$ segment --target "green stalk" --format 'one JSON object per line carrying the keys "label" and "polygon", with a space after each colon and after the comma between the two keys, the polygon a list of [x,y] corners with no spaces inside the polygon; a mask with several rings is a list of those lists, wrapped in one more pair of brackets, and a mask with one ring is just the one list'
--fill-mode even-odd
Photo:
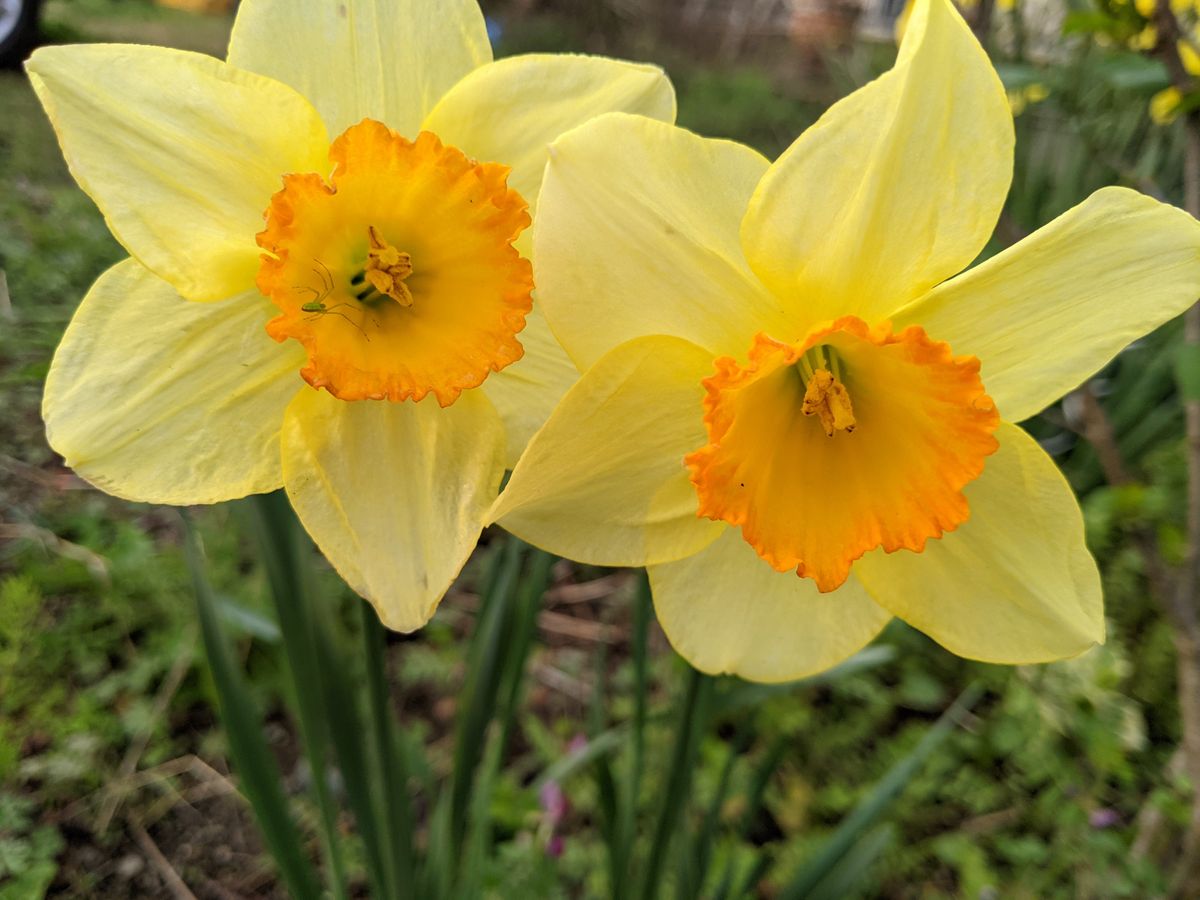
{"label": "green stalk", "polygon": [[297,551],[292,515],[283,492],[252,497],[253,521],[281,633],[303,745],[310,768],[319,812],[321,843],[330,871],[334,896],[340,900],[346,897],[346,875],[337,828],[337,809],[330,795],[327,764],[328,722],[321,704],[321,687],[313,641],[309,595],[297,570]]}
{"label": "green stalk", "polygon": [[241,786],[254,811],[268,849],[276,863],[290,895],[301,900],[317,900],[320,896],[317,878],[304,851],[290,814],[275,762],[264,739],[260,717],[254,708],[246,684],[234,662],[233,650],[219,623],[214,595],[204,573],[203,554],[198,537],[190,520],[184,511],[186,557],[193,584],[197,610],[209,665],[217,695],[220,716],[226,732],[230,752]]}
{"label": "green stalk", "polygon": [[683,709],[678,723],[674,746],[667,774],[668,780],[653,839],[646,863],[639,895],[645,900],[651,900],[658,896],[664,863],[670,843],[680,819],[692,778],[699,745],[708,720],[708,707],[714,680],[689,666]]}
{"label": "green stalk", "polygon": [[335,618],[329,603],[313,602],[309,589],[313,575],[304,553],[309,547],[284,494],[280,493],[253,497],[272,594],[291,670],[296,681],[297,702],[303,720],[307,715],[316,734],[331,741],[364,848],[368,875],[374,897],[396,897],[394,861],[384,847],[384,836],[375,804],[376,796],[362,736],[366,729],[359,707],[360,692],[349,678],[350,659],[337,647]]}
{"label": "green stalk", "polygon": [[541,550],[533,549],[530,554],[530,564],[516,601],[514,623],[509,650],[504,666],[503,685],[504,703],[502,709],[500,748],[501,755],[507,747],[514,729],[525,683],[525,666],[531,650],[544,595],[556,557]]}
{"label": "green stalk", "polygon": [[382,784],[385,809],[383,818],[387,835],[386,846],[391,849],[396,871],[395,882],[397,886],[413,883],[413,847],[411,813],[408,794],[408,772],[405,758],[397,747],[393,719],[389,711],[384,652],[385,646],[385,633],[376,613],[369,604],[362,602],[360,606],[367,678],[368,698],[378,780]]}
{"label": "green stalk", "polygon": [[457,859],[464,842],[471,795],[477,770],[484,751],[486,731],[493,717],[505,650],[511,633],[512,599],[520,569],[523,543],[511,537],[503,549],[503,558],[491,588],[483,597],[469,654],[467,680],[464,686],[456,732],[451,790],[450,824],[451,860]]}
{"label": "green stalk", "polygon": [[468,813],[469,823],[462,860],[463,876],[457,887],[456,896],[473,897],[481,894],[485,862],[490,852],[492,840],[491,802],[505,753],[515,727],[525,681],[525,667],[532,645],[542,600],[555,557],[534,549],[530,554],[530,564],[522,580],[510,613],[511,619],[500,662],[499,729],[485,730],[486,747],[475,783]]}
{"label": "green stalk", "polygon": [[633,600],[633,616],[631,640],[631,654],[634,673],[634,710],[629,726],[628,742],[629,766],[621,785],[622,789],[613,844],[610,848],[613,896],[620,896],[625,890],[636,832],[636,820],[644,766],[645,732],[648,683],[647,640],[651,610],[651,595],[648,577],[644,571],[639,574],[637,587]]}

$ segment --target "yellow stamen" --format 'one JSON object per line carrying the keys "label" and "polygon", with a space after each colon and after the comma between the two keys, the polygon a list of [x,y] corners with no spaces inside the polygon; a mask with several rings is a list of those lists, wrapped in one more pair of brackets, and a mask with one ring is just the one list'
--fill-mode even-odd
{"label": "yellow stamen", "polygon": [[368,225],[368,235],[370,248],[364,274],[376,290],[394,299],[404,308],[412,307],[413,298],[410,290],[404,281],[413,271],[410,254],[399,250],[388,243],[373,225]]}
{"label": "yellow stamen", "polygon": [[821,368],[816,370],[808,383],[802,405],[803,415],[810,416],[816,414],[819,418],[827,436],[832,437],[836,430],[843,430],[849,433],[853,432],[856,422],[849,394],[844,385],[828,370]]}

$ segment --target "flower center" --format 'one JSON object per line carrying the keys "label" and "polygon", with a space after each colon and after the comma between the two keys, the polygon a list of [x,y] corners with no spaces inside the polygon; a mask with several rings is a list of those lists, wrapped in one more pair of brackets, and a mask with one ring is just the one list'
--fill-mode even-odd
{"label": "flower center", "polygon": [[[368,226],[368,239],[369,243],[368,256],[364,271],[364,278],[369,281],[374,290],[395,300],[403,307],[411,307],[413,303],[412,293],[403,281],[413,273],[410,253],[400,251],[386,242],[374,226]],[[369,300],[373,291],[369,290],[357,296],[361,300]]]}
{"label": "flower center", "polygon": [[757,335],[745,366],[728,357],[716,360],[716,374],[706,379],[705,422],[710,443],[685,457],[699,500],[698,514],[741,527],[744,539],[774,568],[813,578],[821,592],[834,590],[847,579],[853,561],[871,549],[922,551],[928,538],[937,538],[966,520],[970,511],[961,490],[982,472],[986,457],[999,446],[993,435],[1000,418],[980,379],[978,359],[953,356],[947,344],[931,340],[915,325],[895,335],[886,324],[872,328],[852,315],[818,328],[795,345]]}
{"label": "flower center", "polygon": [[366,120],[345,130],[330,146],[331,178],[312,173],[284,175],[284,188],[273,196],[258,243],[264,250],[257,286],[281,311],[266,327],[275,340],[297,339],[305,346],[309,361],[300,371],[306,382],[343,400],[420,400],[431,392],[443,407],[523,355],[517,337],[531,308],[532,268],[512,245],[530,222],[526,201],[507,185],[508,167],[475,162],[426,131],[411,142],[376,121]]}
{"label": "flower center", "polygon": [[[811,349],[801,356],[798,364],[803,374],[806,388],[802,403],[802,413],[807,416],[817,415],[827,436],[831,438],[836,431],[853,432],[856,424],[849,392],[834,373],[825,367],[825,347],[817,347]],[[839,368],[836,354],[830,347],[828,351],[832,367]]]}

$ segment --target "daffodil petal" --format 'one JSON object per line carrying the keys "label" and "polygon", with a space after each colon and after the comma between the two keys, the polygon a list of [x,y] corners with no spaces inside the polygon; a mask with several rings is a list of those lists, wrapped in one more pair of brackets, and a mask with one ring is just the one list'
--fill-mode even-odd
{"label": "daffodil petal", "polygon": [[546,162],[548,146],[556,137],[600,114],[614,111],[639,114],[671,123],[675,117],[675,92],[665,73],[657,67],[592,56],[537,54],[506,58],[473,71],[450,89],[428,116],[423,127],[477,159],[503,163],[513,170],[507,182],[532,204],[536,202]]}
{"label": "daffodil petal", "polygon": [[415,137],[423,119],[445,92],[470,71],[491,61],[492,55],[484,18],[475,0],[278,0],[243,0],[229,41],[229,62],[289,84],[313,102],[333,135],[366,118],[378,120],[411,139]]}
{"label": "daffodil petal", "polygon": [[721,537],[692,557],[648,568],[657,617],[674,649],[695,667],[710,674],[733,674],[752,681],[782,683],[831,668],[871,642],[892,616],[873,601],[852,576],[836,591],[820,594],[811,579],[801,578],[793,572],[779,573],[757,556],[735,527],[723,527]]}
{"label": "daffodil petal", "polygon": [[480,390],[465,391],[450,407],[442,408],[433,402],[340,401],[325,392],[305,390],[288,406],[283,431],[283,471],[288,497],[308,532],[345,581],[376,608],[382,622],[395,631],[410,632],[425,624],[476,545],[488,506],[496,496],[504,468],[504,430],[494,409]]}
{"label": "daffodil petal", "polygon": [[641,335],[670,334],[689,340],[714,353],[743,355],[757,330],[790,337],[793,329],[783,318],[777,302],[755,278],[744,260],[738,238],[738,222],[753,188],[769,164],[758,153],[736,143],[701,138],[685,130],[647,118],[611,112],[564,135],[553,144],[540,196],[533,237],[538,299],[554,333],[581,371],[613,347]]}
{"label": "daffodil petal", "polygon": [[172,287],[132,260],[125,260],[104,273],[82,301],[57,350],[45,386],[43,409],[49,443],[81,477],[107,492],[130,500],[181,505],[212,503],[276,489],[282,485],[279,436],[285,407],[303,385],[297,373],[304,356],[299,347],[277,345],[263,330],[273,311],[268,301],[252,291],[215,304],[184,301]]}
{"label": "daffodil petal", "polygon": [[525,353],[520,360],[489,376],[481,386],[497,410],[506,428],[507,468],[514,467],[533,435],[548,418],[563,395],[580,375],[550,331],[536,304],[532,312],[527,316],[525,328],[517,335]]}
{"label": "daffodil petal", "polygon": [[254,235],[262,229],[264,212],[284,173],[327,169],[328,138],[319,117],[305,99],[284,85],[199,54],[148,46],[98,44],[42,48],[27,63],[31,81],[55,128],[74,177],[99,207],[115,236],[135,258],[190,300],[220,300],[253,286],[260,259]]}
{"label": "daffodil petal", "polygon": [[597,565],[632,566],[678,559],[696,552],[716,538],[724,526],[697,517],[697,497],[688,479],[682,456],[704,443],[701,379],[711,371],[712,355],[679,338],[652,336],[629,342],[603,357],[567,394],[520,459],[490,517],[521,538],[557,554]]}
{"label": "daffodil petal", "polygon": [[948,342],[956,353],[976,355],[981,361],[983,382],[1004,419],[1016,422],[1033,415],[1092,375],[1127,345],[1188,308],[1200,295],[1200,223],[1184,212],[1127,189],[1106,187],[1025,239],[982,264],[940,286],[896,316],[897,327],[919,323],[934,338]]}
{"label": "daffodil petal", "polygon": [[1014,131],[1007,96],[984,51],[949,0],[917,0],[894,69],[834,105],[776,161],[757,188],[742,226],[743,248],[754,271],[785,301],[813,322],[851,313],[871,322],[887,319],[896,309],[967,266],[983,248],[996,224],[1012,176]]}
{"label": "daffodil petal", "polygon": [[1097,566],[1085,546],[1082,516],[1074,495],[1057,467],[1036,442],[1016,426],[1004,423],[997,433],[1001,447],[988,461],[983,474],[965,490],[971,510],[968,521],[939,540],[927,542],[924,552],[868,553],[853,570],[878,603],[960,656],[1003,664],[1042,662],[1074,656],[1105,639],[1101,587]]}

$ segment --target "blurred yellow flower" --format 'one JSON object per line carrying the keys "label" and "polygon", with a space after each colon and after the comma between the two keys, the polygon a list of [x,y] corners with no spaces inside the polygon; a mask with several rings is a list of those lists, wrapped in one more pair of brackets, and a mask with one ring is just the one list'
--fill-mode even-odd
{"label": "blurred yellow flower", "polygon": [[[1171,86],[1156,93],[1149,102],[1149,113],[1152,120],[1158,125],[1166,125],[1176,120],[1182,111],[1183,95],[1177,87]],[[1194,76],[1200,75],[1200,55],[1189,40],[1179,40],[1176,45],[1181,62],[1188,73]]]}
{"label": "blurred yellow flower", "polygon": [[1151,99],[1149,105],[1149,113],[1151,118],[1156,124],[1163,125],[1170,124],[1178,117],[1182,100],[1182,94],[1176,87],[1171,86],[1156,93]]}
{"label": "blurred yellow flower", "polygon": [[533,55],[493,62],[483,17],[474,0],[244,0],[234,27],[227,61],[161,48],[123,44],[40,49],[27,64],[31,80],[53,123],[72,171],[132,257],[104,274],[85,297],[59,348],[47,380],[43,410],[50,443],[80,475],[109,493],[140,501],[179,504],[210,503],[285,487],[300,519],[347,582],[375,605],[387,626],[407,631],[423,625],[474,546],[502,476],[577,373],[530,306],[529,225],[551,139],[597,114],[619,109],[673,121],[675,105],[670,84],[660,69],[593,57]]}
{"label": "blurred yellow flower", "polygon": [[1044,101],[1049,95],[1049,91],[1043,84],[1034,82],[1021,88],[1008,89],[1007,94],[1011,111],[1014,116],[1019,116],[1030,106]]}
{"label": "blurred yellow flower", "polygon": [[895,68],[833,106],[773,164],[748,148],[630,115],[604,115],[552,144],[534,244],[541,299],[552,328],[583,374],[530,444],[491,514],[521,538],[596,565],[648,565],[659,620],[677,650],[700,669],[767,681],[787,680],[831,666],[868,642],[897,615],[960,655],[1007,664],[1069,657],[1104,639],[1101,591],[1076,499],[1050,457],[1017,425],[1086,379],[1131,341],[1184,310],[1200,292],[1200,225],[1182,212],[1126,189],[1106,188],[1017,245],[960,274],[984,249],[1004,203],[1013,172],[1013,123],[1003,88],[981,47],[948,0],[918,0]]}

